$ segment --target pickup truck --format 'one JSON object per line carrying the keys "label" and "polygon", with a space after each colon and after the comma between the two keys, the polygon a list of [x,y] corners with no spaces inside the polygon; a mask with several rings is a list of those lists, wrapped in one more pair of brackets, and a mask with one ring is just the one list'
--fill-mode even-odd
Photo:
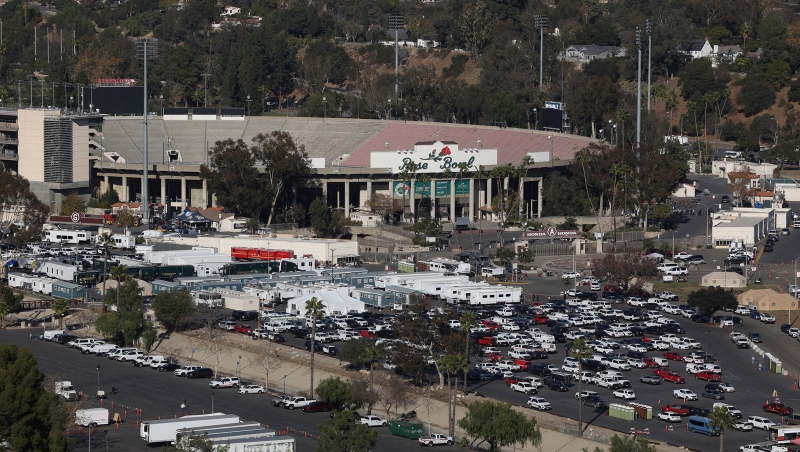
{"label": "pickup truck", "polygon": [[514,384],[510,385],[511,390],[515,392],[521,392],[525,394],[537,394],[538,390],[532,383],[525,381],[521,381]]}
{"label": "pickup truck", "polygon": [[240,385],[240,381],[238,377],[224,377],[218,378],[213,380],[209,382],[210,387],[215,389],[222,388],[238,387]]}
{"label": "pickup truck", "polygon": [[283,402],[283,407],[291,410],[297,408],[302,408],[316,401],[316,399],[307,399],[304,397],[293,397]]}
{"label": "pickup truck", "polygon": [[432,433],[429,435],[423,436],[418,439],[420,445],[430,447],[436,445],[448,445],[448,446],[453,444],[453,438],[451,437],[436,433]]}

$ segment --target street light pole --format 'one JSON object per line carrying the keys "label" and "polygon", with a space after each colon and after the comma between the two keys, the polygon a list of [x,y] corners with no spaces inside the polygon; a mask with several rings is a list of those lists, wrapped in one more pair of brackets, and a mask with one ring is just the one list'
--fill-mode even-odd
{"label": "street light pole", "polygon": [[251,96],[248,94],[246,99],[248,111],[248,117],[251,116],[250,104],[251,100]]}
{"label": "street light pole", "polygon": [[326,96],[323,96],[322,100],[324,108],[324,111],[323,120],[327,120],[326,119],[327,101]]}
{"label": "street light pole", "polygon": [[215,391],[211,391],[211,412],[213,415],[214,411],[214,399]]}
{"label": "street light pole", "polygon": [[651,60],[652,26],[652,22],[649,18],[646,21],[646,31],[648,35],[648,59],[647,96],[647,110],[650,111],[651,107]]}
{"label": "street light pole", "polygon": [[99,363],[96,367],[97,375],[97,382],[98,394],[99,396],[100,386],[101,388],[100,381],[100,368]]}

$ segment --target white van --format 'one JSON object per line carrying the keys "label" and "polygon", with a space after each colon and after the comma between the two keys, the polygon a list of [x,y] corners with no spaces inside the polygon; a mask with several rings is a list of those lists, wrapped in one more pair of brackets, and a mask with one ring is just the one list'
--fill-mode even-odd
{"label": "white van", "polygon": [[741,158],[741,152],[730,150],[726,151],[725,152],[725,157],[727,158],[731,158],[736,159]]}
{"label": "white van", "polygon": [[65,334],[65,330],[48,330],[43,332],[42,337],[43,339],[48,341],[52,341],[55,336],[59,334]]}

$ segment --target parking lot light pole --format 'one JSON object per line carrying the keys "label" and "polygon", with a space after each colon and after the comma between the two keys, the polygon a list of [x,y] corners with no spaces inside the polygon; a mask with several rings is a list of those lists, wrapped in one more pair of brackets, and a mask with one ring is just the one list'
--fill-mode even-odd
{"label": "parking lot light pole", "polygon": [[97,381],[98,393],[99,395],[100,387],[100,368],[99,363],[96,367],[97,375]]}
{"label": "parking lot light pole", "polygon": [[214,407],[215,409],[214,403],[214,399],[215,391],[212,390],[211,393],[211,414],[215,413],[214,412]]}
{"label": "parking lot light pole", "polygon": [[[794,281],[795,291],[792,295],[794,299],[797,299],[797,295],[798,290],[797,285],[797,262],[800,257],[798,257],[794,259]],[[791,306],[793,302],[791,300],[788,305],[788,321],[787,323],[791,324]]]}

